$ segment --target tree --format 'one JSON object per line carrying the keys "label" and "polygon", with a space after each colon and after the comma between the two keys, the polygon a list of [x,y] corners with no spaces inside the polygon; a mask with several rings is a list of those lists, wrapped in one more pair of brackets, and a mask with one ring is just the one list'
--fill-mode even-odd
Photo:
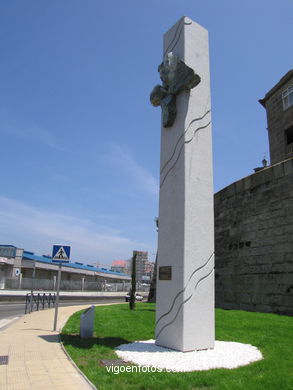
{"label": "tree", "polygon": [[135,308],[135,304],[136,286],[136,264],[137,252],[135,251],[133,251],[132,263],[131,282],[131,288],[130,295],[129,308],[132,310],[136,309]]}
{"label": "tree", "polygon": [[155,263],[154,270],[150,287],[148,298],[148,302],[156,303],[156,283],[157,265],[157,260],[158,254],[157,252]]}
{"label": "tree", "polygon": [[[157,249],[154,270],[150,287],[148,298],[148,302],[152,302],[155,303],[156,301],[156,287],[157,269],[158,251]],[[154,220],[156,227],[157,232],[158,232],[159,226],[159,219],[157,216]]]}

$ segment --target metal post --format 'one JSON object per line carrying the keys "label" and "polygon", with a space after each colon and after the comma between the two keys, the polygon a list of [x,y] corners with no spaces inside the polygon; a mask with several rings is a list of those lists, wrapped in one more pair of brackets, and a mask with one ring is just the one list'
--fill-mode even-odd
{"label": "metal post", "polygon": [[32,276],[31,293],[30,300],[30,308],[29,313],[31,313],[33,308],[33,299],[34,285],[36,270],[36,261],[34,261],[33,271]]}
{"label": "metal post", "polygon": [[40,295],[40,294],[39,292],[37,295],[37,312],[39,309]]}
{"label": "metal post", "polygon": [[56,331],[57,323],[58,312],[59,298],[60,285],[61,277],[61,271],[62,263],[59,263],[58,274],[57,286],[56,297],[55,307],[54,324],[53,331]]}
{"label": "metal post", "polygon": [[25,315],[27,313],[29,300],[29,294],[26,295],[25,310]]}
{"label": "metal post", "polygon": [[18,289],[21,289],[22,279],[22,273],[20,273],[18,277]]}

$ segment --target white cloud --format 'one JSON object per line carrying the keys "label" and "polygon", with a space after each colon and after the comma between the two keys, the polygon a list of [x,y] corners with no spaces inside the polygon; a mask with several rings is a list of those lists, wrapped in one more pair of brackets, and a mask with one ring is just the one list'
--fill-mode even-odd
{"label": "white cloud", "polygon": [[25,129],[25,131],[22,136],[30,137],[32,139],[36,140],[45,145],[57,150],[64,150],[64,147],[60,145],[54,135],[47,130],[39,126],[35,125],[31,125]]}
{"label": "white cloud", "polygon": [[56,138],[51,132],[44,128],[38,125],[33,123],[29,123],[19,122],[11,117],[3,108],[0,112],[0,133],[6,133],[11,135],[36,141],[42,144],[57,150],[64,150],[64,148],[60,146]]}
{"label": "white cloud", "polygon": [[53,244],[72,245],[72,256],[74,260],[80,260],[86,262],[98,261],[105,264],[115,259],[123,259],[131,257],[133,249],[150,250],[145,243],[137,242],[121,235],[118,231],[105,226],[99,225],[88,220],[52,212],[47,210],[35,208],[19,201],[0,196],[0,233],[2,244],[11,244],[39,254],[49,254]]}
{"label": "white cloud", "polygon": [[129,151],[122,148],[121,146],[112,144],[110,147],[110,152],[107,156],[107,158],[112,164],[116,165],[120,172],[122,169],[131,179],[135,181],[140,188],[148,193],[157,197],[158,196],[159,188],[158,180],[155,178],[151,172],[137,162]]}

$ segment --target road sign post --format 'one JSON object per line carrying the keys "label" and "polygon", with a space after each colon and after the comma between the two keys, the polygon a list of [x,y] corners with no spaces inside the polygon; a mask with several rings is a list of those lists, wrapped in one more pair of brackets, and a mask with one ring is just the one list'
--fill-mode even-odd
{"label": "road sign post", "polygon": [[61,277],[61,272],[62,264],[60,261],[58,271],[57,288],[56,296],[55,307],[54,324],[53,331],[56,331],[57,323],[58,314],[59,300],[60,285]]}
{"label": "road sign post", "polygon": [[30,308],[29,312],[30,314],[33,310],[33,298],[34,286],[36,270],[36,260],[34,260],[33,270],[32,274],[31,289],[30,304]]}
{"label": "road sign post", "polygon": [[60,287],[61,277],[62,263],[68,263],[70,258],[70,246],[55,245],[53,246],[52,257],[52,261],[56,263],[59,263],[58,274],[57,284],[56,295],[55,309],[54,322],[53,331],[56,331],[57,325],[58,313],[59,301],[59,297]]}

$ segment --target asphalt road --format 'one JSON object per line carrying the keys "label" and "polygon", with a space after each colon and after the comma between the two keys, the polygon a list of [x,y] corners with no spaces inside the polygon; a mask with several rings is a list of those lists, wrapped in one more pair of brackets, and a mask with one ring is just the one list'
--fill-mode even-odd
{"label": "asphalt road", "polygon": [[[25,307],[25,303],[0,303],[0,321],[6,319],[17,317],[24,315]],[[106,303],[110,303],[125,302],[124,297],[116,297],[118,298],[113,297],[109,298],[101,297],[100,298],[96,298],[92,301],[89,300],[85,301],[73,301],[59,302],[60,307],[61,306],[66,306],[77,305],[88,304],[89,306],[92,304]],[[0,322],[0,326],[1,328],[1,324]]]}

